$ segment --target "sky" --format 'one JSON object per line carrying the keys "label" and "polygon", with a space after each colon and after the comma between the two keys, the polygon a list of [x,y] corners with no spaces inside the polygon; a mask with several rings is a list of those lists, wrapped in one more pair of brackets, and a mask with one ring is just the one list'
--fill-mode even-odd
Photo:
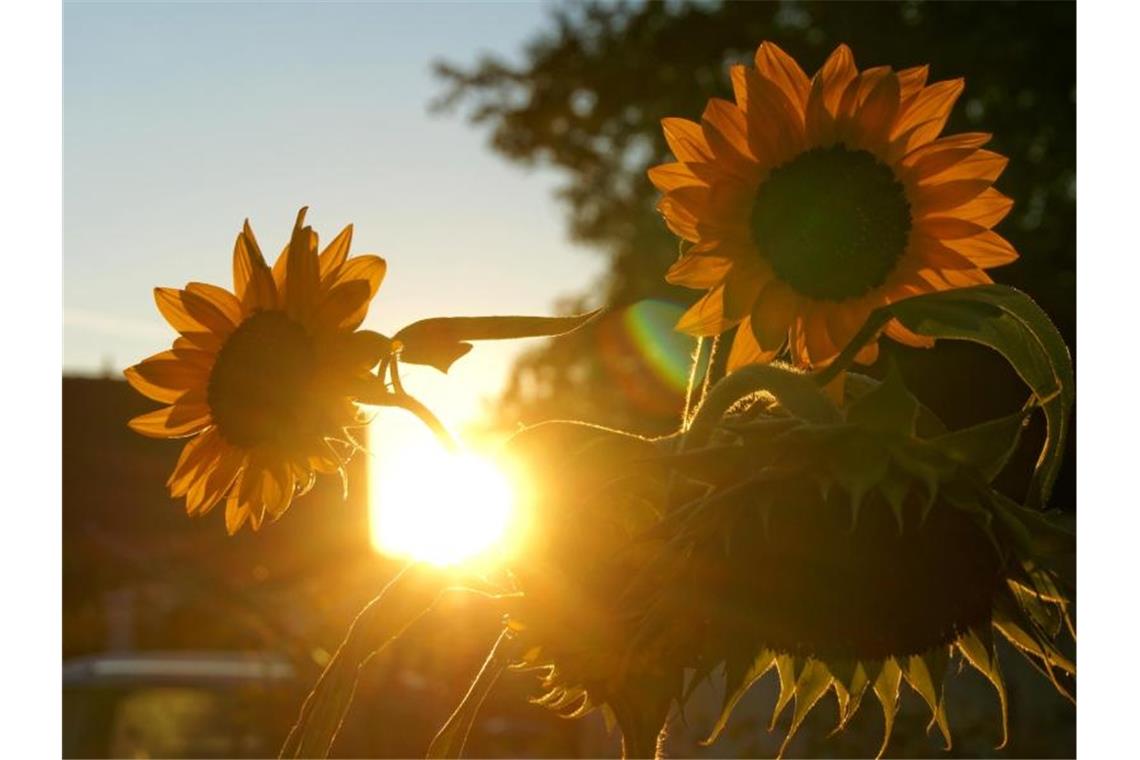
{"label": "sky", "polygon": [[[390,334],[417,318],[448,315],[549,314],[557,297],[586,291],[605,268],[601,257],[568,241],[563,213],[552,193],[559,177],[551,170],[519,168],[489,151],[486,131],[470,126],[459,114],[431,115],[427,104],[444,90],[430,68],[440,57],[467,66],[488,51],[518,62],[526,42],[546,25],[547,3],[378,3],[372,4],[68,3],[64,7],[64,372],[112,373],[168,346],[174,335],[154,308],[152,289],[198,281],[230,285],[233,240],[247,216],[268,256],[285,244],[298,208],[309,205],[308,221],[326,243],[347,223],[354,223],[353,253],[376,253],[388,259],[387,277],[363,327]],[[513,358],[527,343],[482,344],[444,377],[431,368],[408,367],[404,384],[456,426],[473,421],[501,388]]]}

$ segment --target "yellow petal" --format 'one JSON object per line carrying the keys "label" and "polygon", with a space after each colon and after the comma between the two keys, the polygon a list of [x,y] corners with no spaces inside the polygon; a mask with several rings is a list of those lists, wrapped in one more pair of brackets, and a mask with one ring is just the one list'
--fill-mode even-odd
{"label": "yellow petal", "polygon": [[353,225],[349,224],[334,238],[319,256],[319,270],[322,283],[331,278],[339,267],[347,260],[353,233]]}
{"label": "yellow petal", "polygon": [[1018,254],[1015,248],[1005,239],[996,233],[987,230],[971,237],[946,241],[947,245],[972,261],[975,266],[982,268],[989,268],[1008,264],[1018,259]]}
{"label": "yellow petal", "polygon": [[792,103],[803,109],[807,101],[810,84],[807,77],[796,61],[776,45],[768,40],[760,45],[755,56],[755,64],[760,73],[777,86],[788,98]]}
{"label": "yellow petal", "polygon": [[[124,374],[130,385],[144,395],[164,403],[173,403],[189,392],[198,391],[204,396],[209,377],[209,368],[214,356],[202,351],[169,350],[155,355],[125,370]],[[194,358],[186,358],[191,353]]]}
{"label": "yellow petal", "polygon": [[735,334],[729,356],[727,360],[727,370],[731,372],[748,365],[769,362],[776,354],[775,350],[764,351],[754,337],[750,318],[746,317],[739,325]]}
{"label": "yellow petal", "polygon": [[172,498],[179,498],[185,495],[196,478],[214,464],[221,455],[225,444],[216,428],[211,428],[190,440],[183,448],[178,461],[167,483]]}
{"label": "yellow petal", "polygon": [[133,418],[128,423],[133,430],[145,436],[159,438],[174,438],[188,436],[200,431],[212,423],[209,408],[204,402],[195,404],[177,404],[159,409]]}
{"label": "yellow petal", "polygon": [[156,288],[154,292],[156,303],[160,312],[172,327],[189,338],[196,333],[210,333],[223,337],[228,336],[236,326],[235,322],[210,301],[195,293],[171,288]]}
{"label": "yellow petal", "polygon": [[247,314],[257,310],[271,310],[277,308],[277,293],[272,274],[264,259],[248,220],[246,220],[243,229],[235,241],[233,260],[234,291]]}
{"label": "yellow petal", "polygon": [[689,120],[673,117],[669,117],[662,120],[662,127],[667,144],[674,155],[682,162],[707,162],[712,160],[714,156],[699,125]]}
{"label": "yellow petal", "polygon": [[223,288],[211,284],[193,282],[186,285],[186,290],[205,299],[220,311],[235,325],[241,324],[243,317],[242,305],[233,294]]}
{"label": "yellow petal", "polygon": [[801,307],[802,299],[785,283],[778,281],[772,281],[758,294],[751,313],[751,325],[754,336],[761,347],[769,351],[777,351],[788,338],[789,329],[798,311]]}

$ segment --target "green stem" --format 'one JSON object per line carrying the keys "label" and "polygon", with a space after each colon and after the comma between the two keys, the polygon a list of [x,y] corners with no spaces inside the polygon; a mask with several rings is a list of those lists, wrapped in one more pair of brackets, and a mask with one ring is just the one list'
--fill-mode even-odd
{"label": "green stem", "polygon": [[686,390],[685,401],[681,424],[681,433],[686,430],[690,421],[690,416],[695,406],[694,393],[696,386],[696,380],[701,360],[701,355],[704,343],[704,337],[697,337],[696,341],[696,345],[692,355],[692,361]]}
{"label": "green stem", "polygon": [[402,408],[418,417],[435,435],[440,442],[451,452],[457,452],[460,448],[457,442],[441,421],[422,403],[407,393],[389,391],[379,377],[371,376],[370,380],[358,387],[354,397],[362,404]]}

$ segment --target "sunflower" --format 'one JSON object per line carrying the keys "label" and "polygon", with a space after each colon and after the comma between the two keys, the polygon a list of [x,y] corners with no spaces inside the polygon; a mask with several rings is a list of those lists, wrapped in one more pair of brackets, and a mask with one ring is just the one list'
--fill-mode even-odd
{"label": "sunflower", "polygon": [[723,667],[726,681],[725,704],[706,742],[716,739],[741,696],[768,672],[775,670],[781,687],[771,725],[794,703],[784,749],[818,701],[834,690],[842,730],[870,692],[881,702],[885,729],[879,754],[887,749],[902,684],[908,684],[926,704],[948,749],[952,740],[942,685],[953,661],[972,666],[989,680],[997,692],[1005,734],[1006,694],[995,641],[1004,636],[1066,697],[1072,694],[1075,666],[1056,641],[1063,630],[1074,631],[1069,612],[1074,539],[1055,516],[1022,507],[989,485],[1016,446],[1027,412],[950,433],[912,398],[895,373],[880,385],[860,375],[849,376],[847,406],[804,420],[761,401],[724,419],[705,448],[679,463],[680,471],[709,489],[670,518],[672,541],[655,565],[670,569],[632,647],[706,676]]}
{"label": "sunflower", "polygon": [[310,490],[318,473],[341,473],[355,446],[349,431],[365,422],[350,395],[353,383],[370,372],[388,346],[385,338],[373,332],[357,331],[386,272],[386,262],[378,256],[348,257],[353,227],[348,226],[318,255],[317,234],[303,222],[307,208],[300,209],[289,243],[270,270],[247,220],[236,240],[233,257],[233,292],[214,285],[192,282],[183,289],[155,288],[157,309],[179,334],[171,348],[125,370],[126,378],[139,393],[168,405],[130,420],[131,429],[156,439],[190,437],[167,484],[174,499],[184,497],[188,514],[202,515],[224,500],[226,528],[233,535],[247,520],[256,531],[267,514],[277,520],[295,498]]}
{"label": "sunflower", "polygon": [[[786,345],[794,362],[801,366],[824,366],[846,345],[873,309],[917,294],[992,282],[984,270],[1014,261],[1018,255],[1010,243],[991,230],[1011,209],[1013,201],[991,186],[1007,165],[1007,158],[983,148],[990,134],[970,133],[938,137],[964,85],[962,78],[927,85],[927,66],[895,71],[886,66],[857,71],[850,48],[840,45],[811,79],[779,47],[765,41],[756,52],[755,67],[733,66],[730,72],[736,103],[711,98],[699,124],[680,118],[663,119],[664,137],[678,161],[649,169],[649,179],[665,194],[657,206],[670,229],[683,239],[681,255],[665,276],[671,283],[708,292],[678,320],[677,329],[695,336],[716,336],[737,325],[728,369],[773,359]],[[928,346],[931,342],[892,321],[885,334],[907,345]],[[877,357],[878,343],[865,346],[858,359],[867,364]]]}

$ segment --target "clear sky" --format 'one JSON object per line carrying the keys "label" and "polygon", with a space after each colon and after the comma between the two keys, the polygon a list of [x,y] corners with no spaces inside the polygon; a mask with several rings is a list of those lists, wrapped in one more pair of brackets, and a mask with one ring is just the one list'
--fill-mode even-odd
{"label": "clear sky", "polygon": [[[173,335],[155,310],[151,288],[197,280],[229,285],[233,239],[247,215],[267,254],[281,250],[299,206],[310,206],[308,220],[326,242],[348,222],[355,223],[353,252],[385,255],[389,272],[364,326],[388,333],[420,317],[452,314],[549,313],[557,296],[584,291],[603,270],[602,258],[567,242],[563,215],[554,198],[555,174],[512,166],[487,149],[487,134],[454,115],[431,115],[427,103],[443,90],[430,65],[439,58],[467,64],[489,50],[517,60],[525,43],[547,20],[545,3],[378,3],[372,4],[66,3],[64,12],[64,371],[114,371],[167,347]],[[455,366],[448,380],[429,368],[411,368],[404,381],[457,425],[477,415],[481,399],[494,397],[520,344],[482,346]]]}

